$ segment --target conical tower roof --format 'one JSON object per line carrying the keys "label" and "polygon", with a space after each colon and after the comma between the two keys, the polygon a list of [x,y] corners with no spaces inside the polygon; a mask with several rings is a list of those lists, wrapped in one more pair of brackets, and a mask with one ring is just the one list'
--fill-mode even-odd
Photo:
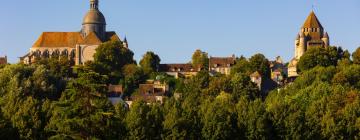
{"label": "conical tower roof", "polygon": [[303,23],[303,28],[319,28],[323,29],[323,26],[322,26],[314,12],[315,11],[312,11],[307,18],[304,24]]}
{"label": "conical tower roof", "polygon": [[327,32],[325,32],[323,37],[325,38],[329,38],[329,36]]}

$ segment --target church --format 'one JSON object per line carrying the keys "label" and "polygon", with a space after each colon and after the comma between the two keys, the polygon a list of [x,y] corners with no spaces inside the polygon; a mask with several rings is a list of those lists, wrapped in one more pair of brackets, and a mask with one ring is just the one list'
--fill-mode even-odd
{"label": "church", "polygon": [[297,64],[300,59],[309,48],[316,47],[328,47],[330,44],[329,36],[327,32],[325,32],[325,31],[319,20],[315,14],[313,10],[307,18],[296,38],[295,41],[295,56],[290,62],[288,66],[288,76],[289,78],[298,76],[297,69]]}
{"label": "church", "polygon": [[124,47],[128,48],[128,44],[126,38],[122,41],[119,37],[114,31],[106,31],[106,21],[104,15],[100,12],[99,7],[99,0],[90,0],[90,9],[87,13],[83,19],[82,25],[82,29],[77,32],[43,32],[37,40],[30,49],[29,53],[19,59],[25,64],[29,64],[34,63],[37,59],[42,58],[47,58],[63,56],[67,57],[74,62],[75,65],[81,65],[88,61],[93,61],[93,56],[96,52],[96,48],[102,43],[109,41],[121,41]]}

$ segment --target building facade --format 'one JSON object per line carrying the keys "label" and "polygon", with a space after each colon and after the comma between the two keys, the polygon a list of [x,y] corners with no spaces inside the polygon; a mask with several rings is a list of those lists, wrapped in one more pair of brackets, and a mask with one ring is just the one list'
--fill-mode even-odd
{"label": "building facade", "polygon": [[163,72],[167,74],[175,77],[176,78],[188,78],[193,76],[197,74],[197,73],[202,70],[200,68],[196,68],[191,65],[193,64],[160,64],[158,71],[161,72]]}
{"label": "building facade", "polygon": [[125,100],[130,107],[132,103],[132,102],[137,100],[141,100],[144,101],[149,104],[154,103],[164,103],[164,101],[168,95],[169,90],[169,86],[167,83],[158,81],[159,80],[148,80],[147,82],[143,84],[139,84],[139,92],[138,94],[134,94],[127,98]]}
{"label": "building facade", "polygon": [[7,60],[7,56],[3,57],[0,57],[0,65],[3,65],[8,63]]}
{"label": "building facade", "polygon": [[[79,32],[43,32],[38,39],[33,45],[30,49],[29,53],[22,57],[21,56],[21,61],[26,64],[30,64],[36,61],[37,59],[42,58],[58,57],[61,56],[67,57],[71,60],[73,60],[76,65],[81,65],[88,61],[93,61],[93,56],[97,47],[102,43],[109,41],[121,41],[117,34],[112,31],[106,31],[106,21],[104,15],[100,12],[99,7],[99,0],[90,0],[90,9],[87,13],[83,19],[81,31]],[[128,48],[128,44],[125,38],[123,42],[124,47]]]}
{"label": "building facade", "polygon": [[217,73],[226,74],[224,75],[229,75],[231,71],[231,67],[236,64],[236,59],[235,55],[230,56],[232,57],[210,57],[209,60],[209,71],[214,74]]}
{"label": "building facade", "polygon": [[307,18],[296,38],[295,41],[295,56],[290,62],[288,68],[288,77],[296,77],[298,76],[297,69],[297,63],[307,50],[313,47],[328,47],[330,44],[329,36],[328,34],[324,29],[314,12],[315,11],[312,11]]}
{"label": "building facade", "polygon": [[279,85],[282,85],[285,79],[285,75],[286,77],[288,70],[287,72],[287,68],[284,63],[281,57],[279,56],[277,56],[275,61],[270,61],[271,78],[271,79]]}

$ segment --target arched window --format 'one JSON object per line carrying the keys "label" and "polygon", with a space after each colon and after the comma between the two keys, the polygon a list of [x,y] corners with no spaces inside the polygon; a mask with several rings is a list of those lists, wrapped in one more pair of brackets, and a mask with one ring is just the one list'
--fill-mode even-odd
{"label": "arched window", "polygon": [[41,51],[39,50],[35,50],[37,51],[33,52],[33,55],[36,57],[40,57],[41,55]]}
{"label": "arched window", "polygon": [[47,58],[49,57],[49,51],[48,50],[44,50],[42,53],[42,57]]}
{"label": "arched window", "polygon": [[71,50],[70,57],[72,59],[76,58],[75,57],[75,50],[73,50],[75,49]]}
{"label": "arched window", "polygon": [[51,56],[54,57],[59,57],[60,53],[60,51],[58,50],[56,50],[52,52]]}
{"label": "arched window", "polygon": [[65,56],[68,57],[68,50],[66,49],[61,52],[61,56]]}

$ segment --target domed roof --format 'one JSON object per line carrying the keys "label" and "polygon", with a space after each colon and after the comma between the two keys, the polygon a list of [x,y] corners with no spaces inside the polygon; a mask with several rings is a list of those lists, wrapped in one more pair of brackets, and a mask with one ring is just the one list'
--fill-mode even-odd
{"label": "domed roof", "polygon": [[83,25],[86,24],[101,24],[106,25],[106,21],[104,16],[100,11],[95,9],[92,9],[88,11],[83,20]]}

